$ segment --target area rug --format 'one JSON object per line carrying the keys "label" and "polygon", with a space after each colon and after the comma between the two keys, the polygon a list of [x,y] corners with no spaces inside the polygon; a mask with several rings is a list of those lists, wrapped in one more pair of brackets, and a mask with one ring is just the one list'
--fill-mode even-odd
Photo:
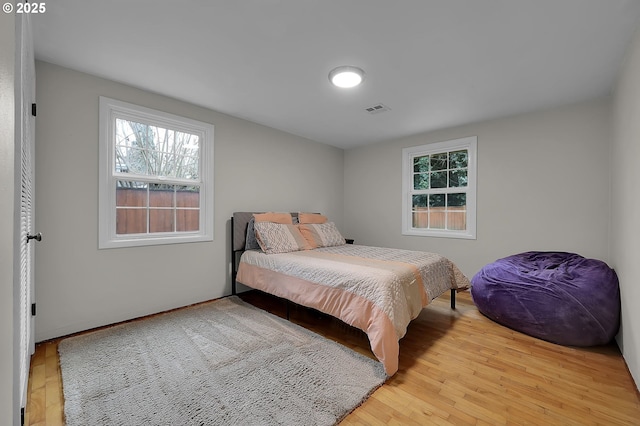
{"label": "area rug", "polygon": [[365,400],[386,378],[382,364],[303,328],[252,306],[234,296],[195,306],[65,339],[58,346],[63,383],[64,407],[67,426],[104,425],[330,425],[337,423]]}

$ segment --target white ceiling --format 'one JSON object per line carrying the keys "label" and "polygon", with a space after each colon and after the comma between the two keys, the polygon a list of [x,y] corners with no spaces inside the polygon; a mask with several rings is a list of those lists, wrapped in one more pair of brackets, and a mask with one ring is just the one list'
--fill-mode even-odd
{"label": "white ceiling", "polygon": [[[327,144],[348,148],[446,127],[525,112],[606,95],[611,92],[627,48],[640,19],[640,0],[191,0],[187,1],[135,0],[54,0],[46,3],[46,13],[33,16],[36,58],[169,96]],[[328,72],[341,64],[361,67],[367,72],[364,84],[351,91],[330,86]],[[371,115],[364,110],[381,102],[391,110]]]}

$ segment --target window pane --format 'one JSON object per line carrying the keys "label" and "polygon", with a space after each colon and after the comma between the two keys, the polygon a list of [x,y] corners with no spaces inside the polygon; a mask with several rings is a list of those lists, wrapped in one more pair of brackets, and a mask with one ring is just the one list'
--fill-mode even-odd
{"label": "window pane", "polygon": [[412,227],[417,228],[428,228],[429,222],[428,224],[429,212],[426,210],[418,210],[413,212],[412,217]]}
{"label": "window pane", "polygon": [[419,207],[427,207],[427,202],[428,196],[426,195],[413,195],[412,198],[412,204],[414,208]]}
{"label": "window pane", "polygon": [[431,194],[427,197],[429,197],[429,207],[445,207],[445,194]]}
{"label": "window pane", "polygon": [[127,148],[120,146],[116,146],[115,157],[115,173],[129,173],[129,166],[126,161],[127,158],[126,153]]}
{"label": "window pane", "polygon": [[466,230],[466,210],[461,211],[447,211],[447,229],[454,230]]}
{"label": "window pane", "polygon": [[199,175],[200,139],[198,135],[173,130],[128,120],[116,119],[116,172],[123,172],[197,180]]}
{"label": "window pane", "polygon": [[174,207],[174,197],[175,189],[174,185],[155,184],[151,184],[149,190],[149,207],[164,207],[169,208]]}
{"label": "window pane", "polygon": [[147,216],[148,194],[148,184],[144,182],[130,181],[117,181],[116,188],[116,234],[138,234],[147,232]]}
{"label": "window pane", "polygon": [[199,209],[176,209],[176,231],[180,232],[197,231],[199,230],[199,217],[200,213]]}
{"label": "window pane", "polygon": [[450,207],[462,207],[466,206],[466,193],[451,193],[453,194],[448,194],[447,199],[447,206]]}
{"label": "window pane", "polygon": [[462,168],[468,168],[468,150],[461,150],[459,151],[449,152],[449,169]]}
{"label": "window pane", "polygon": [[430,173],[430,180],[431,188],[446,188],[447,186],[447,172],[445,171],[441,171],[439,172],[434,172]]}
{"label": "window pane", "polygon": [[427,206],[428,200],[428,195],[412,195],[412,226],[415,228],[428,228],[428,210]]}
{"label": "window pane", "polygon": [[146,152],[143,150],[129,146],[118,145],[116,148],[116,157],[115,172],[120,173],[148,174],[149,167]]}
{"label": "window pane", "polygon": [[199,177],[199,168],[198,157],[183,155],[177,155],[175,158],[175,169],[176,171],[175,176],[179,178],[186,179],[197,180]]}
{"label": "window pane", "polygon": [[116,206],[121,207],[147,207],[147,184],[143,182],[127,181],[117,181],[116,190]]}
{"label": "window pane", "polygon": [[149,209],[149,233],[166,232],[174,232],[174,209]]}
{"label": "window pane", "polygon": [[147,212],[146,208],[118,208],[116,211],[116,234],[138,234],[147,232]]}
{"label": "window pane", "polygon": [[453,193],[447,195],[447,229],[454,230],[466,230],[466,193]]}
{"label": "window pane", "polygon": [[437,207],[433,209],[433,208],[429,210],[429,227],[433,229],[445,229],[445,212],[444,208]]}
{"label": "window pane", "polygon": [[414,175],[414,189],[429,189],[429,174],[427,173],[420,173]]}
{"label": "window pane", "polygon": [[419,173],[424,172],[428,172],[429,170],[429,162],[430,158],[427,154],[427,156],[418,157],[414,157],[414,172]]}
{"label": "window pane", "polygon": [[175,166],[176,160],[174,154],[165,152],[159,152],[157,157],[159,161],[158,166],[157,164],[156,170],[163,171],[167,173],[160,176],[175,177]]}
{"label": "window pane", "polygon": [[447,162],[448,157],[447,153],[439,153],[430,156],[430,166],[431,170],[443,170],[448,168],[448,160]]}
{"label": "window pane", "polygon": [[458,169],[449,171],[449,187],[466,187],[468,182],[467,169]]}
{"label": "window pane", "polygon": [[176,207],[187,207],[196,208],[200,207],[200,187],[194,186],[196,187],[176,186]]}

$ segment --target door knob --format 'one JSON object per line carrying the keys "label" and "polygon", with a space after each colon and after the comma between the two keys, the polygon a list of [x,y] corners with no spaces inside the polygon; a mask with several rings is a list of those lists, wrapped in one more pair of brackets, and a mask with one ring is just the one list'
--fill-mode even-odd
{"label": "door knob", "polygon": [[38,233],[34,235],[30,234],[27,234],[27,244],[30,240],[34,239],[37,241],[41,241],[42,239],[42,235],[39,231]]}

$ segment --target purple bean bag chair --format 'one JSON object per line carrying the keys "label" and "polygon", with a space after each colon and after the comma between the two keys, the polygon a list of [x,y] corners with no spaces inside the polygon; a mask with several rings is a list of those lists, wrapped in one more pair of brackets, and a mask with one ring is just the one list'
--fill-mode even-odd
{"label": "purple bean bag chair", "polygon": [[572,346],[590,346],[606,344],[612,340],[618,332],[620,316],[620,297],[617,274],[605,263],[598,260],[585,258],[577,254],[561,252],[526,252],[498,260],[482,268],[471,280],[471,294],[474,302],[481,313],[500,324],[535,337],[558,344]]}

